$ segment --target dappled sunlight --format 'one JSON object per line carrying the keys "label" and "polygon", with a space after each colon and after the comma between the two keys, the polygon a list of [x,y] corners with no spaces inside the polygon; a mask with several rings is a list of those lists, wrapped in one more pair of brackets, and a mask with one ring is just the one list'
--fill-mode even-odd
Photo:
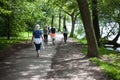
{"label": "dappled sunlight", "polygon": [[[105,80],[98,76],[103,76],[104,75],[98,67],[93,65],[94,64],[90,64],[92,63],[87,60],[89,59],[81,59],[77,60],[76,58],[76,60],[72,59],[74,60],[70,60],[67,62],[65,61],[64,63],[64,61],[60,63],[58,63],[53,66],[54,70],[53,72],[51,71],[49,75],[52,74],[55,76],[53,77],[59,78],[61,76],[61,78],[65,78],[65,76],[66,76],[71,79],[74,80],[78,79],[79,80]],[[101,73],[101,75],[97,75],[100,73]],[[61,75],[58,75],[60,74],[61,72]]]}
{"label": "dappled sunlight", "polygon": [[38,66],[33,65],[29,65],[28,69],[33,69],[31,70],[36,69],[38,69],[42,66],[38,65]]}
{"label": "dappled sunlight", "polygon": [[40,80],[40,75],[36,75],[34,76],[33,76],[29,79],[32,80]]}
{"label": "dappled sunlight", "polygon": [[[49,45],[44,48],[46,49],[41,50],[39,59],[38,57],[35,56],[37,55],[34,47],[32,45],[31,47],[24,50],[24,49],[18,52],[16,52],[16,54],[7,58],[5,61],[1,62],[0,63],[1,64],[2,64],[4,65],[0,67],[0,77],[1,77],[0,80],[5,80],[3,79],[8,80],[6,79],[13,80],[42,80],[42,79],[44,80],[47,75],[48,70],[49,71],[54,71],[51,69],[51,65],[52,61],[51,60],[53,56],[56,52],[55,51],[55,46],[53,46]],[[3,77],[1,76],[7,76],[5,77],[7,78]]]}
{"label": "dappled sunlight", "polygon": [[13,62],[11,62],[7,61],[9,62],[4,62],[4,64],[8,65],[9,64],[13,64]]}
{"label": "dappled sunlight", "polygon": [[74,43],[70,43],[66,45],[60,44],[57,48],[57,52],[53,59],[52,68],[53,69],[54,69],[53,71],[49,71],[48,75],[48,79],[56,79],[61,80],[61,79],[65,80],[63,79],[68,80],[108,80],[104,77],[105,75],[101,70],[100,68],[99,68],[91,62],[89,61],[89,57],[88,59],[83,53],[82,55],[81,50],[82,52],[81,48],[83,46],[77,43],[73,42]]}
{"label": "dappled sunlight", "polygon": [[25,72],[21,72],[19,73],[23,76],[26,76],[30,74],[32,71],[26,71]]}

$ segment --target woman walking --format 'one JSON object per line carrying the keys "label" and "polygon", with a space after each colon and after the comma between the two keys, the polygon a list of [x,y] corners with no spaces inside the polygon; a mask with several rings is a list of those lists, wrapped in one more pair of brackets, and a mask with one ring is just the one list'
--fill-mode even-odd
{"label": "woman walking", "polygon": [[35,30],[33,32],[32,40],[34,43],[36,49],[37,55],[37,57],[39,57],[40,49],[41,49],[41,45],[43,40],[42,31],[41,32],[39,24],[36,24],[35,26]]}
{"label": "woman walking", "polygon": [[67,38],[68,32],[66,26],[64,26],[63,31],[64,41],[66,45],[67,42]]}

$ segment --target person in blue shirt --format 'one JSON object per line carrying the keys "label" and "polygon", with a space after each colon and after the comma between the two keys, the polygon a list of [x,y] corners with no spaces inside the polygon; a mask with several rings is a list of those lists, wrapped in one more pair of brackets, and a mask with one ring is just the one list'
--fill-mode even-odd
{"label": "person in blue shirt", "polygon": [[39,24],[36,24],[35,26],[35,30],[33,31],[32,40],[34,43],[36,49],[37,55],[37,57],[39,57],[40,49],[41,49],[41,45],[43,40],[42,31],[41,32]]}

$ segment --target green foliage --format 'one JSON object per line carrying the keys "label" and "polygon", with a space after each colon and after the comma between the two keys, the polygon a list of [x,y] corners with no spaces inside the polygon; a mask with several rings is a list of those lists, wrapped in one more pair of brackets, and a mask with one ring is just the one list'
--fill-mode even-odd
{"label": "green foliage", "polygon": [[10,10],[6,8],[9,7],[9,3],[7,1],[1,0],[0,3],[0,15],[5,16],[9,15],[13,12]]}
{"label": "green foliage", "polygon": [[[98,0],[98,4],[99,18],[100,24],[101,24],[105,23],[104,27],[105,26],[106,28],[107,24],[106,26],[107,23],[111,23],[115,22],[116,23],[120,23],[120,19],[119,21],[120,15],[119,17],[120,13],[120,6],[119,8],[120,3],[119,2],[120,0]],[[113,30],[117,28],[116,26],[114,29],[113,27]],[[110,24],[109,27],[111,27]],[[118,31],[113,31],[116,32]],[[103,27],[102,25],[101,27]],[[111,32],[113,32],[112,30]],[[106,31],[107,31],[107,30],[106,29]]]}
{"label": "green foliage", "polygon": [[[42,12],[43,8],[46,8],[44,7],[48,8],[47,7],[46,1],[48,0],[44,1],[46,0],[6,0],[8,1],[1,0],[0,3],[1,4],[0,7],[0,24],[1,24],[0,26],[1,30],[0,28],[0,33],[3,33],[1,34],[0,35],[0,36],[4,36],[8,37],[19,36],[19,32],[24,31],[31,31],[33,28],[34,24],[38,23],[41,24],[42,24],[42,21],[46,23],[43,19],[43,16],[44,16]],[[42,5],[46,4],[45,6]],[[45,10],[48,11],[48,10],[49,9]],[[46,17],[44,19],[46,19],[47,15]]]}
{"label": "green foliage", "polygon": [[77,39],[77,34],[76,36],[74,33],[73,38]]}
{"label": "green foliage", "polygon": [[99,42],[100,40],[100,46],[104,46],[104,44],[108,42],[108,40],[104,38],[100,38]]}
{"label": "green foliage", "polygon": [[78,39],[78,42],[83,44],[87,44],[87,42],[86,38],[82,38],[84,39]]}
{"label": "green foliage", "polygon": [[18,41],[16,40],[9,40],[3,39],[5,40],[1,39],[0,40],[0,50],[2,50],[6,48],[10,47]]}
{"label": "green foliage", "polygon": [[109,50],[104,47],[100,47],[99,49],[99,53],[101,56],[104,55],[114,54],[114,51],[113,50]]}
{"label": "green foliage", "polygon": [[17,38],[22,39],[31,40],[32,34],[32,32],[20,32],[19,35],[19,37]]}
{"label": "green foliage", "polygon": [[83,54],[87,55],[87,45],[83,45],[82,52]]}

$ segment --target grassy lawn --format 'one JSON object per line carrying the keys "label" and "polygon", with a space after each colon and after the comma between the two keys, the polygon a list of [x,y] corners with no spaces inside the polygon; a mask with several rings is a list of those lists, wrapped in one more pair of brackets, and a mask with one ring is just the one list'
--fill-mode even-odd
{"label": "grassy lawn", "polygon": [[31,40],[31,35],[32,33],[30,31],[28,35],[28,32],[20,32],[20,33],[19,37],[11,37],[11,39],[9,40],[5,39],[5,37],[0,37],[0,50],[3,50],[7,48],[12,46],[14,44],[18,43],[22,41],[26,41]]}

